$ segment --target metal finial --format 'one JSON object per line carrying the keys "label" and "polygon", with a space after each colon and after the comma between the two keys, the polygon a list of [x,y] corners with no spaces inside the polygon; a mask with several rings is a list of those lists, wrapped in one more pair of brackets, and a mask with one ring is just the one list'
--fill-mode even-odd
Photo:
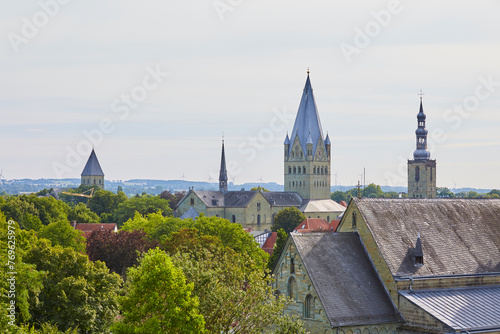
{"label": "metal finial", "polygon": [[310,73],[309,66],[307,69],[307,74],[309,74]]}
{"label": "metal finial", "polygon": [[422,91],[421,89],[420,92],[418,95],[420,96],[420,100],[422,101],[423,94],[424,95],[425,95]]}

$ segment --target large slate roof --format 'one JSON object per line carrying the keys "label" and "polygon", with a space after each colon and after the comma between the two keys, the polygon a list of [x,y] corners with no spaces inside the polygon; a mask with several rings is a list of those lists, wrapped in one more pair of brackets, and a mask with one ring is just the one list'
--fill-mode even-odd
{"label": "large slate roof", "polygon": [[[393,275],[398,276],[417,276],[466,274],[500,272],[500,199],[387,199],[353,198]],[[420,234],[424,266],[415,266],[412,259],[412,254],[416,245],[418,233]]]}
{"label": "large slate roof", "polygon": [[335,327],[368,324],[388,323],[401,321],[401,317],[395,308],[362,243],[358,234],[354,233],[290,233],[291,237],[296,246],[305,268],[317,292],[331,325]]}
{"label": "large slate roof", "polygon": [[298,207],[302,204],[302,199],[298,193],[294,192],[262,192],[262,194],[266,199],[270,203],[274,206],[293,206]]}
{"label": "large slate roof", "polygon": [[[218,191],[194,191],[197,196],[202,200],[207,207],[214,207],[218,206],[223,207],[246,207],[258,192],[254,191],[229,191],[225,193]],[[262,192],[262,194],[266,200],[274,206],[294,206],[298,207],[302,203],[302,199],[296,192]]]}
{"label": "large slate roof", "polygon": [[450,327],[457,332],[488,330],[500,330],[500,286],[488,286],[490,287],[466,288],[432,290],[406,291],[400,292],[400,294]]}
{"label": "large slate roof", "polygon": [[[321,124],[314,97],[310,79],[308,74],[294,125],[290,138],[290,143],[293,143],[297,135],[302,146],[303,152],[307,152],[306,144],[308,139],[312,140],[313,148],[313,156],[315,153],[320,138],[321,140],[321,145],[324,145],[324,138]],[[289,149],[289,155],[292,149],[292,144]]]}
{"label": "large slate roof", "polygon": [[81,176],[104,176],[104,174],[102,170],[94,150],[93,148],[92,151],[86,164],[81,174]]}

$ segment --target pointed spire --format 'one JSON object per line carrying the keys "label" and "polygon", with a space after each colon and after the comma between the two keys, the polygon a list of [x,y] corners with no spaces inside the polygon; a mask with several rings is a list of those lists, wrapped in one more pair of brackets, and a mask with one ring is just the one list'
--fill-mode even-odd
{"label": "pointed spire", "polygon": [[221,162],[219,178],[219,191],[223,192],[227,192],[227,185],[228,181],[226,165],[225,152],[224,143],[224,139],[222,139],[222,147]]}
{"label": "pointed spire", "polygon": [[290,140],[288,134],[288,130],[286,136],[284,143],[284,145],[290,145]]}
{"label": "pointed spire", "polygon": [[[319,140],[324,138],[321,124],[315,101],[310,79],[308,72],[305,85],[299,107],[290,139],[292,143],[298,138],[302,146],[303,151],[307,153],[306,144],[310,137],[313,147],[312,155],[315,154]],[[324,145],[323,141],[320,142]],[[292,146],[288,149],[291,150]]]}
{"label": "pointed spire", "polygon": [[104,176],[104,174],[102,170],[94,150],[93,148],[92,151],[86,164],[83,171],[82,170],[81,176]]}
{"label": "pointed spire", "polygon": [[325,142],[325,145],[331,145],[331,144],[328,133],[327,131],[327,135],[324,142]]}
{"label": "pointed spire", "polygon": [[416,132],[415,130],[416,136],[416,149],[413,154],[415,160],[426,160],[430,159],[430,153],[427,149],[427,136],[428,132],[426,129],[425,124],[426,116],[423,110],[422,96],[422,92],[420,95],[420,107],[418,115],[417,113],[417,118],[418,126]]}

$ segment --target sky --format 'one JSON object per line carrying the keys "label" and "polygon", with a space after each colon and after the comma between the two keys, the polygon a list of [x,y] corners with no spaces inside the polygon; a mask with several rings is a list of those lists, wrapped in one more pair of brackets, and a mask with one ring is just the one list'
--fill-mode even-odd
{"label": "sky", "polygon": [[355,185],[366,169],[366,183],[406,187],[407,162],[415,149],[415,134],[421,89],[427,121],[429,147],[432,158],[437,160],[437,187],[500,188],[500,30],[498,26],[499,1],[409,1],[356,1],[170,0],[116,1],[40,0],[4,1],[0,4],[0,168],[5,178],[78,178],[93,146],[108,180],[146,179],[216,181],[220,164],[221,141],[224,136],[230,182],[283,182],[283,143],[287,131],[291,132],[309,67],[311,81],[324,133],[328,133],[332,143],[332,185]]}

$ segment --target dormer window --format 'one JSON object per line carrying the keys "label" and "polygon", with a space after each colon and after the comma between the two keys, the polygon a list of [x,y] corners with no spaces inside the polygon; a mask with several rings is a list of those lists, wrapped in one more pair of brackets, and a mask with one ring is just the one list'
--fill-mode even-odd
{"label": "dormer window", "polygon": [[415,256],[415,265],[421,265],[425,264],[423,262],[423,256]]}

